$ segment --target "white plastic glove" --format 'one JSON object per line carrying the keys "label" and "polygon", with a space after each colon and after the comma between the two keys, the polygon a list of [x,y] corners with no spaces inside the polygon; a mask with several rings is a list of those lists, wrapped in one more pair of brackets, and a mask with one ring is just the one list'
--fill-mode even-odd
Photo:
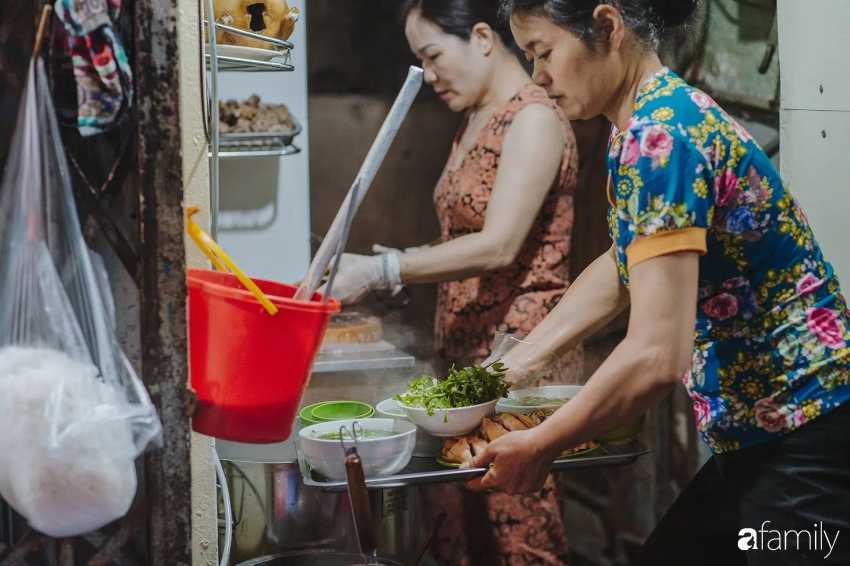
{"label": "white plastic glove", "polygon": [[[378,254],[383,254],[387,253],[392,254],[413,253],[419,251],[420,247],[408,247],[403,250],[385,246],[378,244],[373,244],[372,249],[373,253]],[[401,292],[404,286],[399,279],[399,284],[394,286],[391,292],[391,296],[395,297],[399,293]]]}
{"label": "white plastic glove", "polygon": [[[331,292],[333,297],[338,299],[344,305],[354,304],[360,301],[372,291],[381,290],[390,290],[401,284],[400,275],[400,265],[396,254],[383,254],[371,256],[345,253],[341,257],[339,270],[336,275]],[[319,293],[325,293],[325,284],[319,289]]]}
{"label": "white plastic glove", "polygon": [[[393,253],[397,254],[408,253],[413,253],[419,251],[421,247],[410,247],[403,249],[394,248],[385,246],[378,244],[373,244],[372,249],[373,253],[377,254],[386,253]],[[427,248],[429,246],[423,246]]]}

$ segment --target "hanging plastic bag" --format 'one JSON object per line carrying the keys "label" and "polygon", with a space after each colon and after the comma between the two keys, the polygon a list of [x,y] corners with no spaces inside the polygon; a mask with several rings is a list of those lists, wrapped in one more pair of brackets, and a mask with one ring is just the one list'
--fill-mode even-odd
{"label": "hanging plastic bag", "polygon": [[37,530],[54,537],[74,536],[94,530],[126,514],[136,494],[135,458],[150,445],[160,442],[161,426],[154,407],[142,383],[119,346],[114,330],[114,310],[107,283],[96,269],[81,232],[58,127],[43,66],[40,61],[31,65],[6,169],[0,189],[0,414],[5,424],[0,439],[0,494]]}

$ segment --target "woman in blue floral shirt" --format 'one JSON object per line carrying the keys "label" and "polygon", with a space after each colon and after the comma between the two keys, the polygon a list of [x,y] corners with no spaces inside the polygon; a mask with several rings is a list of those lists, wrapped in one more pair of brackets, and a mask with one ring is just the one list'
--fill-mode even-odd
{"label": "woman in blue floral shirt", "polygon": [[[694,404],[698,427],[714,455],[680,497],[648,541],[638,563],[649,565],[807,564],[820,563],[850,564],[850,357],[847,307],[831,265],[825,260],[804,215],[764,152],[744,129],[706,95],[663,67],[655,51],[659,31],[688,20],[697,0],[501,0],[519,45],[534,64],[534,78],[573,120],[605,115],[614,125],[608,154],[611,248],[579,277],[558,305],[527,339],[533,346],[512,351],[504,361],[512,368],[511,379],[520,383],[540,370],[549,351],[562,355],[631,304],[627,336],[576,397],[538,428],[504,435],[474,459],[477,466],[494,466],[470,488],[522,493],[538,490],[554,457],[562,451],[633,420],[673,390],[683,377]],[[774,539],[789,531],[798,533],[780,547]],[[819,543],[809,543],[818,528]],[[762,535],[748,539],[751,528]]]}

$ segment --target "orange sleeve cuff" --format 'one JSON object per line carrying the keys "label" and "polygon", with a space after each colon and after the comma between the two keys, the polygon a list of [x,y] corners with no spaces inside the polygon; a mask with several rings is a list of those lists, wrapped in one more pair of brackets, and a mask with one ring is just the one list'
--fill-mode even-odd
{"label": "orange sleeve cuff", "polygon": [[691,227],[659,232],[635,241],[626,248],[627,268],[629,269],[641,262],[657,257],[683,251],[694,251],[703,256],[707,251],[706,236],[707,232],[705,228]]}

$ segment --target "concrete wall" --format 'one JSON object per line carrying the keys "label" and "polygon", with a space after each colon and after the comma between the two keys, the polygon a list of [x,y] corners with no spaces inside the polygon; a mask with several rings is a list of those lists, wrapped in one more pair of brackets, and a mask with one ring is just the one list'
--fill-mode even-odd
{"label": "concrete wall", "polygon": [[[758,71],[769,43],[774,20],[775,4],[774,0],[752,0],[748,2],[738,2],[734,0],[713,0],[710,6],[710,17],[708,21],[707,44],[702,66],[701,80],[718,100],[739,100],[774,108],[778,98],[779,82],[779,68],[778,57],[774,56],[772,64],[765,74]],[[802,1],[800,5],[811,4]]]}

